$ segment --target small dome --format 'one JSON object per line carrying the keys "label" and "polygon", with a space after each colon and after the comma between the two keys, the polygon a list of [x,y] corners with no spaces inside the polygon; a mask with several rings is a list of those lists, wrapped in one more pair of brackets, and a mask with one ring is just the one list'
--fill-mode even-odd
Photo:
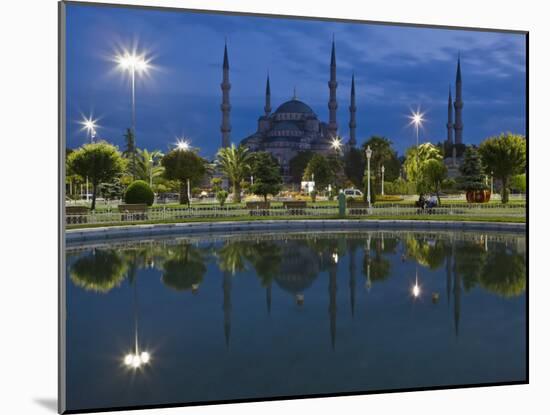
{"label": "small dome", "polygon": [[296,99],[291,100],[286,102],[280,105],[274,113],[296,113],[313,114],[313,111],[308,105],[301,101]]}

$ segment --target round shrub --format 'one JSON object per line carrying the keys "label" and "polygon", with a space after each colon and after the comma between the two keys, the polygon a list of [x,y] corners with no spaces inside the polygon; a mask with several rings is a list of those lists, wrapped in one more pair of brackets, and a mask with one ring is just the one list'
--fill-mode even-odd
{"label": "round shrub", "polygon": [[141,180],[137,180],[130,184],[127,189],[124,195],[124,202],[128,204],[146,204],[150,206],[154,203],[154,194],[151,188],[146,182]]}

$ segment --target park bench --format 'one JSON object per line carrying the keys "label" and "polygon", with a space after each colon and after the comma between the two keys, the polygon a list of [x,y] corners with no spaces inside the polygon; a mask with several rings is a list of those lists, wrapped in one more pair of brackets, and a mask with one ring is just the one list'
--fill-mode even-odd
{"label": "park bench", "polygon": [[357,215],[368,214],[369,204],[368,202],[355,200],[349,200],[347,201],[348,213],[351,215]]}
{"label": "park bench", "polygon": [[254,202],[246,202],[246,209],[249,209],[249,214],[252,216],[267,216],[269,213],[270,206],[270,202],[256,201]]}
{"label": "park bench", "polygon": [[148,218],[147,214],[148,208],[147,204],[118,204],[118,209],[121,214],[121,221],[145,220]]}
{"label": "park bench", "polygon": [[307,207],[307,202],[305,201],[284,201],[283,204],[283,208],[287,209],[287,213],[291,215],[303,215],[305,214],[305,210]]}
{"label": "park bench", "polygon": [[66,220],[66,224],[78,224],[87,223],[87,216],[89,212],[88,207],[84,206],[65,206]]}

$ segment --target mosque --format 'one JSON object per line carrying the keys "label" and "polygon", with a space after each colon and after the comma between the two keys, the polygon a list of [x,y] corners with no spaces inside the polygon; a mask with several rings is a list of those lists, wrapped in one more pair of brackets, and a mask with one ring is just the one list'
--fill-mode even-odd
{"label": "mosque", "polygon": [[[289,161],[301,151],[311,151],[327,155],[335,152],[334,141],[339,135],[337,116],[338,104],[336,94],[338,84],[336,74],[336,59],[335,42],[333,38],[330,60],[329,79],[328,83],[329,93],[328,107],[329,111],[329,121],[325,122],[321,120],[308,104],[298,99],[295,92],[292,99],[283,103],[272,113],[269,74],[266,81],[264,114],[258,118],[257,131],[241,140],[241,144],[246,146],[252,151],[265,151],[273,155],[279,162],[286,182],[289,178]],[[449,85],[447,132],[446,145],[452,149],[452,156],[444,160],[451,178],[458,175],[458,167],[463,160],[456,156],[456,145],[463,145],[462,98],[462,84],[460,60],[458,56],[455,86],[455,100],[453,104],[450,85]],[[221,147],[228,147],[231,142],[231,130],[230,115],[231,111],[230,98],[229,62],[226,44],[224,49],[221,111],[222,115],[221,134]],[[349,110],[349,138],[347,143],[342,143],[342,150],[346,151],[356,146],[356,112],[355,79],[352,75]]]}
{"label": "mosque", "polygon": [[[333,38],[330,61],[329,96],[328,106],[329,112],[329,122],[321,121],[309,105],[298,99],[295,92],[292,99],[281,104],[276,110],[272,113],[269,75],[266,82],[264,114],[259,117],[257,131],[242,140],[241,144],[246,146],[252,151],[265,151],[273,155],[278,161],[282,169],[283,176],[289,176],[289,161],[299,152],[308,150],[327,155],[334,152],[333,141],[338,135],[337,110],[338,106],[336,95],[338,83],[336,79],[336,59],[335,44]],[[221,132],[222,136],[222,147],[230,146],[230,136],[231,132],[230,115],[231,108],[230,101],[229,63],[226,45],[224,50],[221,112],[222,116]],[[352,76],[349,112],[350,112],[349,131],[349,141],[343,146],[347,148],[356,146],[356,129],[355,80]]]}

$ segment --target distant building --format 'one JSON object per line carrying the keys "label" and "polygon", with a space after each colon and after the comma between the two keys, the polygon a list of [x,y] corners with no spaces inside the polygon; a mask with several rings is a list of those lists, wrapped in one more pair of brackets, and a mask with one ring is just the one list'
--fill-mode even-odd
{"label": "distant building", "polygon": [[[268,75],[266,83],[264,114],[259,117],[257,131],[242,140],[241,144],[245,145],[252,151],[265,151],[273,155],[278,161],[282,169],[283,176],[288,179],[289,173],[289,162],[298,152],[307,150],[327,155],[336,151],[332,146],[333,139],[338,136],[337,111],[338,105],[336,97],[337,82],[336,77],[336,60],[335,43],[333,38],[330,62],[329,95],[328,107],[329,111],[329,122],[322,122],[309,105],[298,99],[295,90],[292,99],[283,103],[272,113],[271,100],[270,80]],[[229,135],[231,130],[230,117],[229,91],[231,86],[229,82],[229,66],[226,47],[224,51],[222,93],[222,146],[229,146]],[[342,150],[356,146],[356,129],[355,80],[352,76],[350,99],[349,141],[342,146]]]}

